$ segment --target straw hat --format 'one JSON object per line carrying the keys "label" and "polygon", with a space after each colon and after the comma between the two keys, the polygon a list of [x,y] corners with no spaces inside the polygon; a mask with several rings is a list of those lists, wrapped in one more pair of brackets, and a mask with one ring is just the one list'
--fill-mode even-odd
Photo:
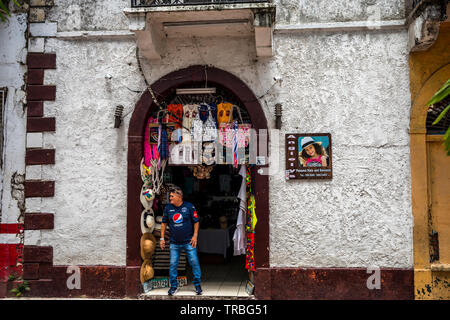
{"label": "straw hat", "polygon": [[317,144],[321,146],[322,142],[320,141],[316,141],[314,140],[310,137],[304,137],[303,139],[302,137],[300,144],[302,149],[298,152],[301,153],[306,146],[313,144]]}
{"label": "straw hat", "polygon": [[142,260],[151,259],[155,251],[156,247],[156,239],[153,234],[149,233],[144,233],[141,237],[140,242],[141,254]]}
{"label": "straw hat", "polygon": [[141,214],[141,222],[140,220],[141,227],[141,231],[143,234],[148,233],[152,233],[154,229],[155,222],[154,217],[154,213],[152,209],[148,209],[150,210],[143,210]]}
{"label": "straw hat", "polygon": [[154,270],[152,264],[152,260],[150,259],[145,259],[141,266],[140,273],[140,280],[141,284],[153,278],[154,276]]}

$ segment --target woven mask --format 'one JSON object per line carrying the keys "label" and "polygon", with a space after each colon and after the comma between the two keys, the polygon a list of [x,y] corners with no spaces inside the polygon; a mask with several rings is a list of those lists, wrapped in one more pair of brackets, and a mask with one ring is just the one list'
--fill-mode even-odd
{"label": "woven mask", "polygon": [[219,124],[220,125],[222,123],[230,123],[233,119],[233,105],[230,103],[220,103],[217,107],[217,121]]}

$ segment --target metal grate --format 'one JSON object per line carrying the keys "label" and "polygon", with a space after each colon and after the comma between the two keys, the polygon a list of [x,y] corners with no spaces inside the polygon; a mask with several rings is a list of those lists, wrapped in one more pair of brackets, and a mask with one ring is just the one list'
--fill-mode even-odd
{"label": "metal grate", "polygon": [[439,102],[429,107],[427,116],[426,123],[427,134],[445,134],[450,125],[450,112],[447,112],[446,116],[442,119],[437,124],[433,125],[433,123],[445,108],[447,106],[450,104],[450,96],[449,96]]}
{"label": "metal grate", "polygon": [[225,4],[248,3],[254,3],[271,2],[267,0],[131,0],[131,7],[149,7],[166,6],[189,5],[195,5],[216,4]]}

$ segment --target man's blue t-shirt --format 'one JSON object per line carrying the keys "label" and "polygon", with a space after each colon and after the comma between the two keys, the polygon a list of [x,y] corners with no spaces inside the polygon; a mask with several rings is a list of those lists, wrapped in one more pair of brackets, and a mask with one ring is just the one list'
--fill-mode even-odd
{"label": "man's blue t-shirt", "polygon": [[181,206],[177,207],[171,204],[167,204],[164,209],[163,215],[162,222],[168,224],[170,231],[170,239],[171,243],[178,244],[185,244],[190,242],[193,236],[194,230],[194,223],[198,222],[199,220],[195,207],[190,203],[184,201]]}

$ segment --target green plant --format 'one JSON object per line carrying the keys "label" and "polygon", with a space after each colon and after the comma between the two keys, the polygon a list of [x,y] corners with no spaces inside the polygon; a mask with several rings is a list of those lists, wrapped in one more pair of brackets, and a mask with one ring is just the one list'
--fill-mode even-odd
{"label": "green plant", "polygon": [[8,277],[8,281],[13,281],[17,278],[12,274],[10,274]]}
{"label": "green plant", "polygon": [[[2,21],[6,21],[6,16],[10,17],[11,15],[8,8],[8,2],[10,1],[4,0],[0,0],[0,20]],[[16,1],[18,0],[13,0],[16,6],[20,7],[20,4]]]}
{"label": "green plant", "polygon": [[9,291],[12,293],[15,293],[17,298],[18,297],[19,297],[27,291],[31,290],[30,289],[27,281],[24,281],[21,283],[15,288]]}
{"label": "green plant", "polygon": [[[429,106],[439,102],[446,98],[446,97],[450,95],[450,78],[433,96],[428,102],[425,106]],[[443,138],[444,142],[444,146],[447,153],[450,157],[450,126],[446,131]],[[437,124],[438,122],[442,120],[450,109],[450,104],[448,104],[433,123],[433,125]]]}

